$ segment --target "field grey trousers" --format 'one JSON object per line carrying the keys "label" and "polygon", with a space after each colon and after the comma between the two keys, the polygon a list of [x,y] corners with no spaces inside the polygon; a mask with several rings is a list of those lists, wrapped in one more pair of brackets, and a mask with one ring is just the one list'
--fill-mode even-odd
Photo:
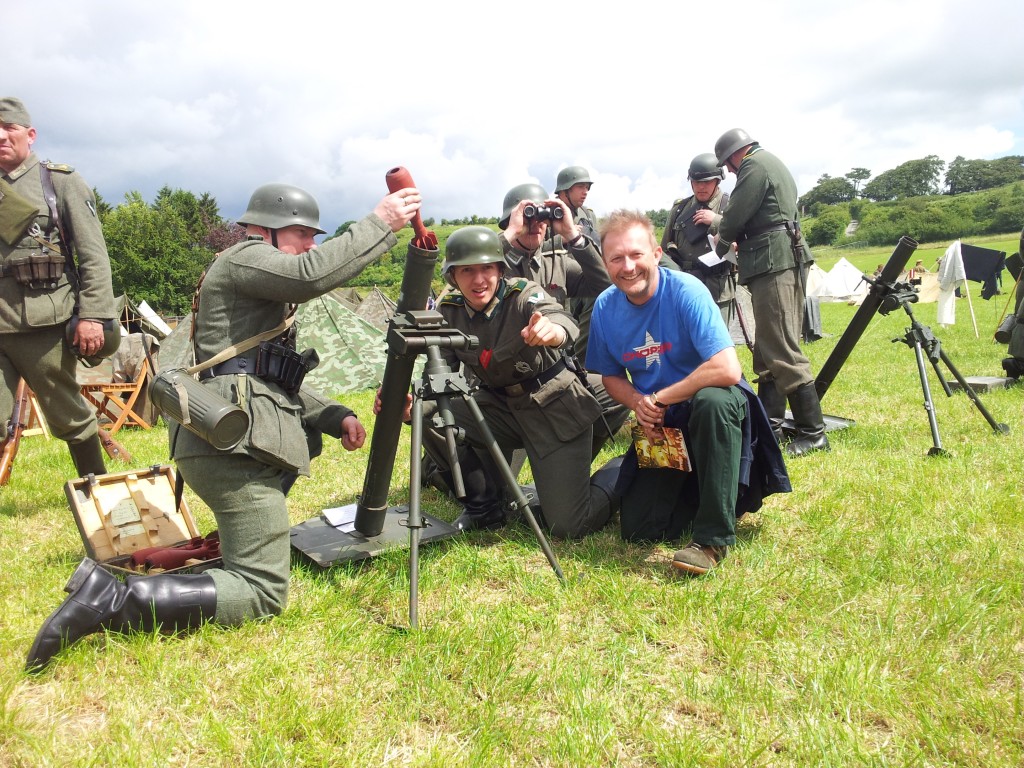
{"label": "field grey trousers", "polygon": [[177,466],[187,484],[213,511],[219,530],[221,552],[224,562],[222,569],[211,569],[204,572],[214,578],[217,594],[214,622],[232,626],[249,619],[280,614],[286,605],[290,572],[290,528],[282,482],[285,472],[242,454],[178,458]]}

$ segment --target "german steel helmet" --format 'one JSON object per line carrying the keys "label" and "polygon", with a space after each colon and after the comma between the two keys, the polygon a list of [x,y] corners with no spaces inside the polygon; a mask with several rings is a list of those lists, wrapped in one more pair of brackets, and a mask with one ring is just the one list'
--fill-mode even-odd
{"label": "german steel helmet", "polygon": [[238,220],[238,224],[259,226],[274,230],[294,225],[306,226],[322,234],[326,232],[319,227],[319,209],[316,200],[307,192],[297,187],[280,183],[270,183],[257,188],[251,197],[246,212]]}
{"label": "german steel helmet", "polygon": [[703,153],[694,157],[691,161],[688,171],[688,179],[698,181],[715,178],[724,180],[725,174],[722,168],[718,165],[715,155],[711,153]]}
{"label": "german steel helmet", "polygon": [[68,345],[77,358],[87,367],[94,367],[100,364],[103,360],[111,357],[119,348],[121,341],[121,330],[120,323],[115,319],[102,320],[104,341],[101,349],[92,355],[86,356],[81,354],[74,342],[75,335],[79,322],[79,316],[75,313],[65,326],[65,336]]}
{"label": "german steel helmet", "polygon": [[445,259],[442,266],[442,273],[449,285],[456,287],[451,271],[458,266],[464,266],[495,263],[504,268],[505,262],[503,250],[497,233],[485,226],[467,226],[457,230],[448,237],[445,248]]}
{"label": "german steel helmet", "polygon": [[557,175],[555,193],[567,190],[577,183],[582,183],[593,184],[587,169],[580,166],[570,166],[561,170]]}
{"label": "german steel helmet", "polygon": [[737,128],[726,131],[718,140],[715,145],[715,153],[718,166],[724,166],[731,155],[741,148],[757,142],[744,129]]}
{"label": "german steel helmet", "polygon": [[503,212],[499,227],[503,230],[507,228],[512,212],[521,201],[526,200],[541,205],[548,199],[547,193],[540,185],[532,183],[526,183],[515,186],[506,193],[503,203]]}

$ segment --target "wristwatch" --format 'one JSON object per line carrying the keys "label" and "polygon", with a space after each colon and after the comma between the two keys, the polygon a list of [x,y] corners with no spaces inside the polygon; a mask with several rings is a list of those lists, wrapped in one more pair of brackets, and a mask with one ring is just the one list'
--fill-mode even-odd
{"label": "wristwatch", "polygon": [[665,408],[669,407],[668,404],[664,403],[659,400],[657,395],[657,391],[651,394],[651,399],[652,403],[657,407],[661,408]]}

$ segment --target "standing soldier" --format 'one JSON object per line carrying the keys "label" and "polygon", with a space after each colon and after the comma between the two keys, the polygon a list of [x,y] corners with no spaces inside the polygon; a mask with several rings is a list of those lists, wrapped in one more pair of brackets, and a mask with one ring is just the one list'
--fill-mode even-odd
{"label": "standing soldier", "polygon": [[829,449],[821,408],[809,362],[800,347],[805,291],[805,274],[813,260],[801,233],[797,210],[797,190],[794,178],[780,159],[765,150],[743,129],[730,129],[715,144],[716,162],[738,176],[730,201],[721,218],[716,252],[723,257],[738,243],[739,284],[749,287],[757,335],[753,350],[753,365],[758,385],[758,394],[780,441],[787,397],[794,417],[796,436],[785,446],[788,455],[799,456],[812,451]]}
{"label": "standing soldier", "polygon": [[1007,260],[1007,266],[1017,282],[1016,287],[1014,316],[1016,320],[1010,333],[1008,349],[1008,357],[1004,358],[1001,364],[1007,376],[1018,381],[1024,374],[1024,273],[1024,231],[1022,229],[1018,252]]}
{"label": "standing soldier", "polygon": [[[586,168],[579,166],[569,166],[558,173],[556,180],[555,196],[568,206],[575,223],[600,252],[599,239],[597,233],[597,218],[592,209],[583,206],[593,183]],[[570,310],[580,330],[580,335],[574,347],[575,353],[581,362],[586,360],[586,349],[589,336],[590,320],[595,300],[590,296],[570,299]]]}
{"label": "standing soldier", "polygon": [[[40,161],[31,149],[37,134],[25,105],[15,97],[0,98],[0,318],[0,366],[4,379],[0,392],[0,414],[11,414],[18,379],[23,377],[37,397],[51,432],[67,443],[79,477],[106,472],[96,416],[83,397],[76,377],[77,357],[92,365],[114,353],[120,341],[109,259],[90,186],[70,166]],[[0,437],[6,437],[6,415],[0,422]]]}
{"label": "standing soldier", "polygon": [[599,244],[597,232],[597,218],[592,209],[583,207],[593,183],[586,168],[579,166],[570,166],[563,169],[557,174],[555,191],[556,197],[564,202],[569,208],[575,222],[592,242]]}
{"label": "standing soldier", "polygon": [[715,154],[705,153],[693,158],[689,166],[688,175],[693,195],[674,201],[661,241],[663,255],[659,265],[685,272],[699,279],[709,290],[720,310],[727,327],[731,327],[735,309],[735,280],[733,263],[724,260],[713,268],[699,261],[699,257],[713,252],[712,239],[718,232],[722,212],[728,203],[729,195],[720,190],[720,183],[724,178],[724,172],[717,164]]}

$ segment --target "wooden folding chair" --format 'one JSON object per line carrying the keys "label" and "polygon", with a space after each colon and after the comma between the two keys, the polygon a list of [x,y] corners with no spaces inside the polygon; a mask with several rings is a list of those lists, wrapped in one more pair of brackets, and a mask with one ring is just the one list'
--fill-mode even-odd
{"label": "wooden folding chair", "polygon": [[30,414],[22,435],[24,437],[42,434],[48,440],[50,436],[48,425],[42,413],[37,397],[33,391],[29,390],[30,400]]}
{"label": "wooden folding chair", "polygon": [[107,431],[112,437],[123,426],[137,426],[147,430],[152,428],[151,424],[134,409],[147,382],[150,371],[149,359],[144,359],[134,381],[86,384],[81,387],[82,394],[97,410],[97,416],[101,419],[106,418],[111,422]]}

